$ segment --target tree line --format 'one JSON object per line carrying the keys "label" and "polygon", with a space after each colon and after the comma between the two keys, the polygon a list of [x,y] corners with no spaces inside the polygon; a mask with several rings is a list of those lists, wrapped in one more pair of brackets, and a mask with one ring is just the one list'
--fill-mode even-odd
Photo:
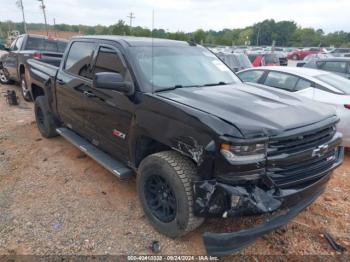
{"label": "tree line", "polygon": [[[151,30],[148,28],[137,26],[132,28],[121,19],[115,24],[108,26],[99,25],[93,26],[61,24],[49,25],[49,30],[75,32],[83,34],[95,35],[127,35],[151,37],[190,41],[193,40],[198,43],[210,45],[224,45],[228,46],[235,45],[250,45],[271,46],[274,42],[276,46],[292,46],[296,47],[319,46],[350,47],[350,32],[338,31],[326,34],[322,29],[304,28],[300,27],[293,21],[283,21],[277,22],[273,19],[269,19],[241,29],[224,29],[219,31],[199,29],[191,33],[187,33],[182,31],[170,32],[163,29],[155,29]],[[6,38],[8,30],[17,30],[23,33],[23,24],[6,21],[0,23],[0,38]],[[44,24],[36,23],[29,23],[27,26],[28,30],[41,30],[45,28]]]}

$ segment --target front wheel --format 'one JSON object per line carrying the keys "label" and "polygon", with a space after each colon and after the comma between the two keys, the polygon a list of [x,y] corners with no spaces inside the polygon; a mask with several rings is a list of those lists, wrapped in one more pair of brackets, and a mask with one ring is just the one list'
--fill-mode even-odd
{"label": "front wheel", "polygon": [[139,173],[137,177],[137,182],[138,194],[145,213],[153,226],[161,233],[173,238],[182,236],[198,227],[204,220],[205,218],[195,217],[193,211],[193,200],[192,179],[196,174],[196,170],[195,166],[191,161],[175,151],[164,151],[149,156],[142,161],[139,169]]}
{"label": "front wheel", "polygon": [[8,71],[7,73],[6,69],[2,68],[0,68],[0,83],[3,84],[11,84],[11,80],[9,78]]}

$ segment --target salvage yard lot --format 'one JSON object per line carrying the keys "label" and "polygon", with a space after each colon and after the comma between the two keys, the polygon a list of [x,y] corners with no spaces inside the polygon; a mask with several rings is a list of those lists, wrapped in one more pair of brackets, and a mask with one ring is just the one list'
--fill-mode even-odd
{"label": "salvage yard lot", "polygon": [[[135,178],[125,181],[121,181],[91,159],[60,137],[49,140],[42,138],[36,127],[33,112],[33,104],[24,102],[21,98],[19,107],[6,105],[5,98],[1,95],[0,100],[0,254],[62,254],[66,255],[141,254],[152,254],[149,247],[153,240],[159,240],[161,247],[160,255],[205,255],[205,250],[200,236],[205,232],[230,232],[245,228],[254,223],[255,218],[235,219],[208,219],[199,229],[180,239],[172,240],[156,232],[148,222],[137,199]],[[256,255],[307,254],[324,255],[337,254],[322,235],[327,231],[332,234],[339,244],[347,248],[347,255],[350,250],[350,154],[346,153],[344,164],[336,170],[326,192],[320,198],[285,227],[261,238],[253,245],[243,250],[240,254]],[[19,95],[19,88],[15,86],[0,86],[0,92],[14,88]]]}

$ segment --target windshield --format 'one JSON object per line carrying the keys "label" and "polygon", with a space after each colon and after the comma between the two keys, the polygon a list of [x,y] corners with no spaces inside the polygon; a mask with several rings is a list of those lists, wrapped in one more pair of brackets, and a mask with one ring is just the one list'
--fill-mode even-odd
{"label": "windshield", "polygon": [[323,75],[318,75],[314,77],[326,83],[331,86],[336,88],[344,93],[348,95],[350,95],[350,80],[338,75],[334,74],[321,74]]}
{"label": "windshield", "polygon": [[130,49],[138,71],[146,84],[151,87],[154,91],[158,91],[176,88],[224,84],[239,83],[241,82],[237,76],[222,62],[213,54],[206,49],[200,46],[190,46],[186,47],[153,47],[153,52],[151,47],[131,47]]}

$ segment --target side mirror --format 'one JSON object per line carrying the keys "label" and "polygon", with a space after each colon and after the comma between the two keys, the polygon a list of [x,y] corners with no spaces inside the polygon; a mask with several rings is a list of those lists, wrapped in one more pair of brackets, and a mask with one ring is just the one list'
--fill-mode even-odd
{"label": "side mirror", "polygon": [[104,89],[113,90],[124,93],[127,95],[132,95],[133,93],[133,87],[131,83],[124,80],[124,78],[121,74],[117,73],[109,72],[99,72],[101,73],[96,73],[94,77],[93,86],[98,89]]}

